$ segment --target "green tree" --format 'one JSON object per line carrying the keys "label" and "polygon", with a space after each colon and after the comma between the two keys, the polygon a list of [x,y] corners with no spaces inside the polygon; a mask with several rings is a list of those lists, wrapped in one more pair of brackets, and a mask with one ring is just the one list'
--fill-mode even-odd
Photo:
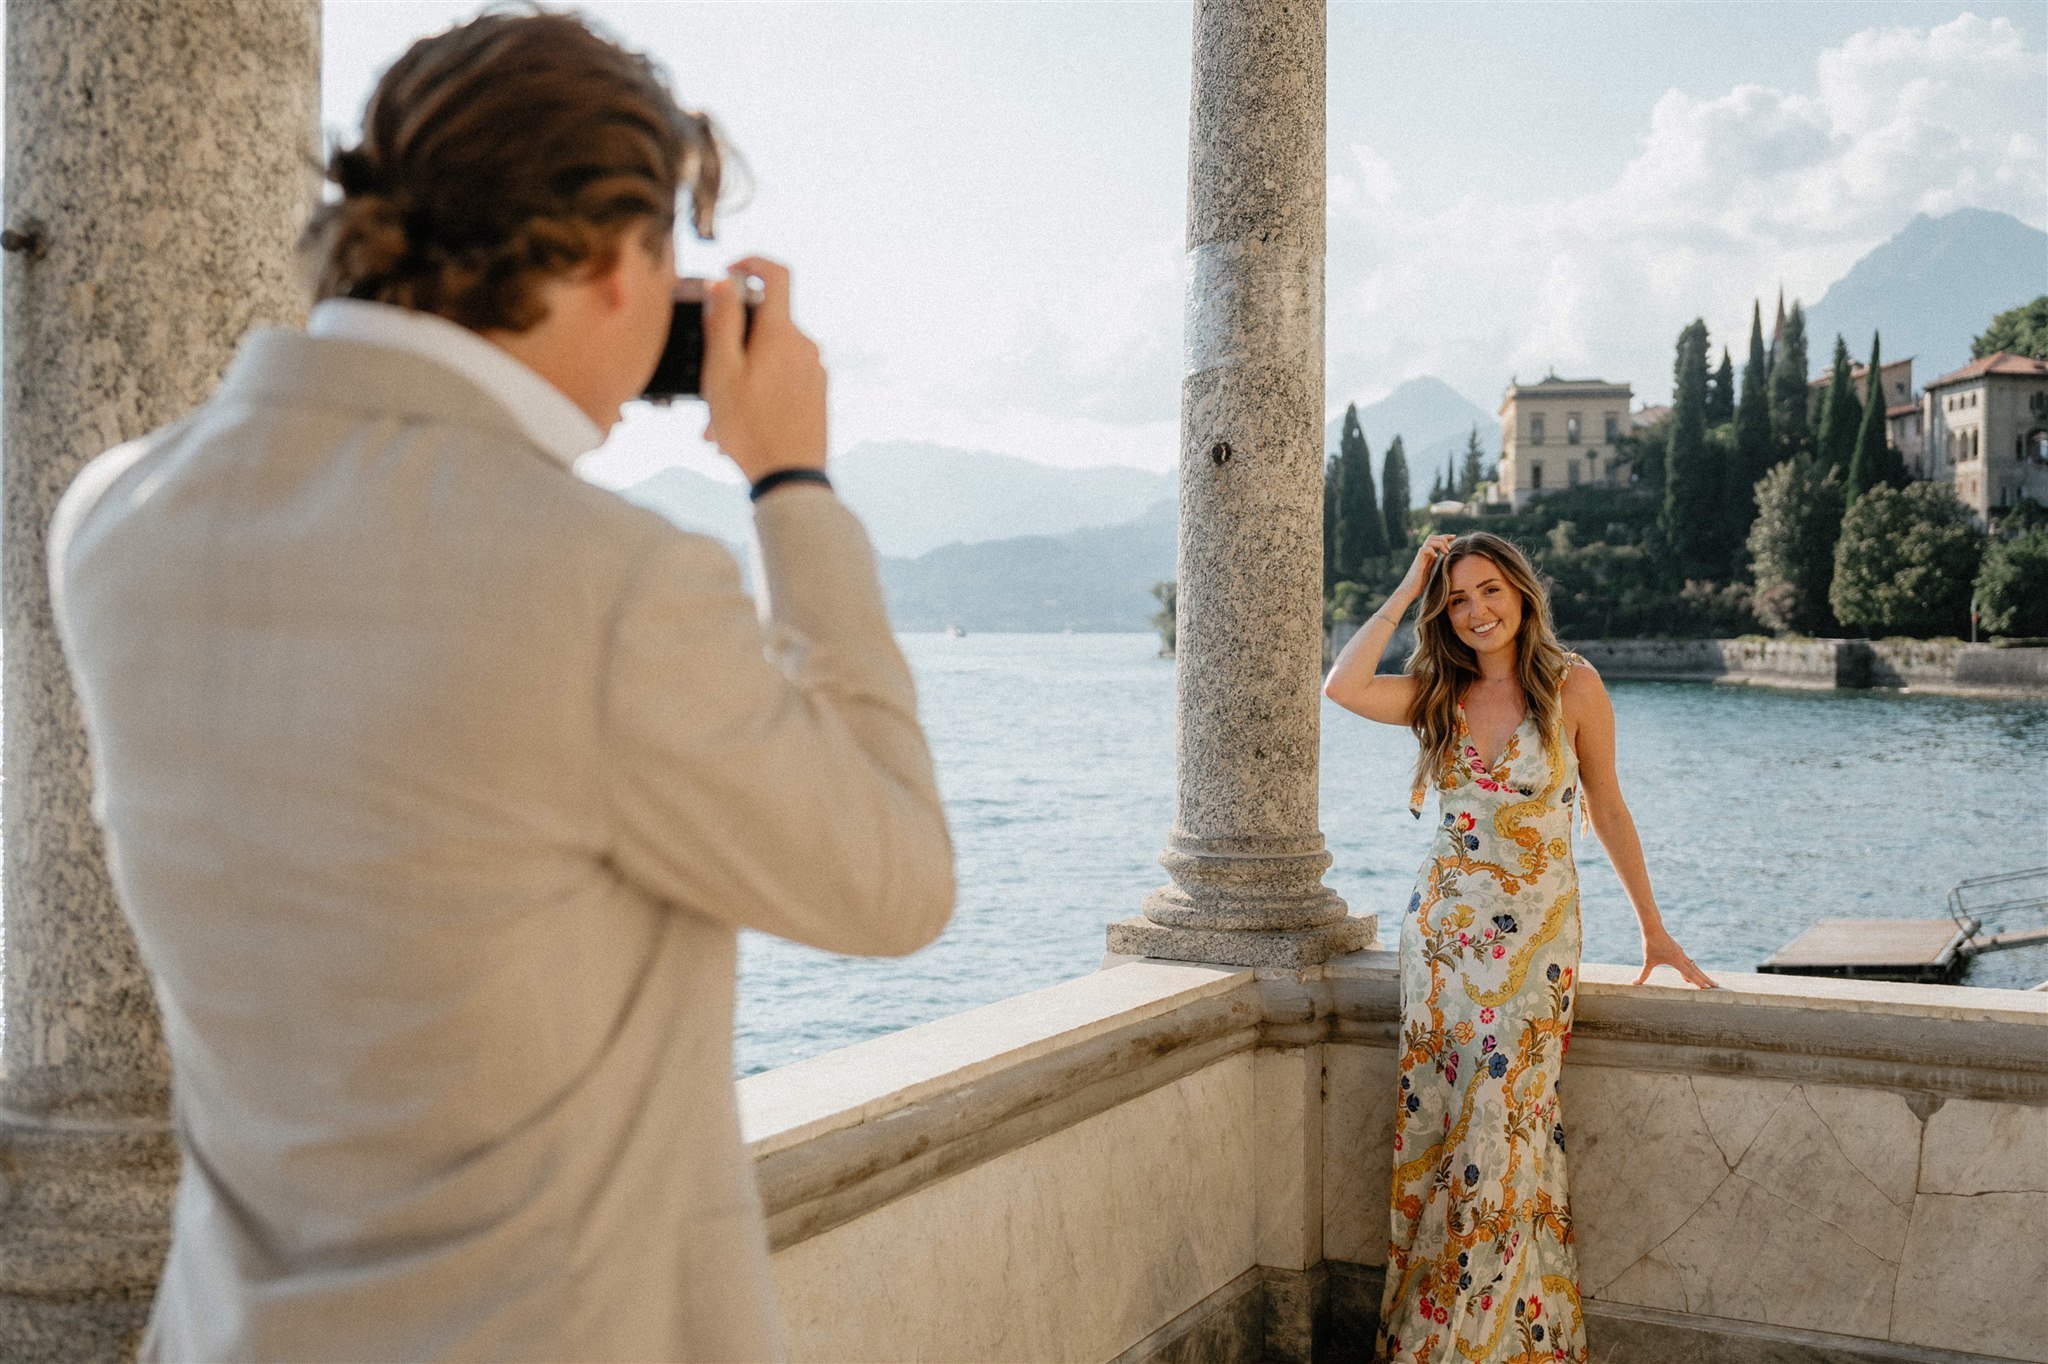
{"label": "green tree", "polygon": [[1829,384],[1822,404],[1818,433],[1815,440],[1815,455],[1823,467],[1833,469],[1847,480],[1862,420],[1862,406],[1855,393],[1853,381],[1853,363],[1843,338],[1838,335]]}
{"label": "green tree", "polygon": [[1666,484],[1662,524],[1665,535],[1686,577],[1707,577],[1713,573],[1717,567],[1720,519],[1716,515],[1719,489],[1705,436],[1705,408],[1707,393],[1707,331],[1703,320],[1696,320],[1682,331],[1677,344],[1672,421],[1666,455]]}
{"label": "green tree", "polygon": [[1771,432],[1769,409],[1769,365],[1761,332],[1760,307],[1753,303],[1752,327],[1747,360],[1741,379],[1740,396],[1735,417],[1736,439],[1736,478],[1744,497],[1753,499],[1755,486],[1777,462]]}
{"label": "green tree", "polygon": [[1161,604],[1161,609],[1151,617],[1151,623],[1160,635],[1162,643],[1161,654],[1166,657],[1175,654],[1177,647],[1177,581],[1164,581],[1155,584],[1151,590],[1153,595]]}
{"label": "green tree", "polygon": [[1836,545],[1846,504],[1839,475],[1810,461],[1786,460],[1771,468],[1753,491],[1758,510],[1747,537],[1756,618],[1776,633],[1825,634],[1836,628],[1829,602]]}
{"label": "green tree", "polygon": [[2048,361],[2048,293],[2031,301],[1996,315],[1983,333],[1972,342],[1972,357],[1979,359],[2001,352]]}
{"label": "green tree", "polygon": [[1844,626],[1873,635],[1959,635],[1966,629],[1970,598],[1984,552],[1984,535],[1947,483],[1925,482],[1898,489],[1879,483],[1852,503],[1843,519],[1829,599],[1836,617]]}
{"label": "green tree", "polygon": [[1326,594],[1337,579],[1337,545],[1339,461],[1334,453],[1326,458],[1323,488],[1323,581]]}
{"label": "green tree", "polygon": [[1998,636],[2035,638],[2048,637],[2048,528],[2036,528],[1988,546],[1974,587],[1973,605],[1985,630]]}
{"label": "green tree", "polygon": [[1866,391],[1847,479],[1847,494],[1852,503],[1871,487],[1881,484],[1902,488],[1908,482],[1901,457],[1889,444],[1881,377],[1880,346],[1878,334],[1874,334]]}
{"label": "green tree", "polygon": [[1359,423],[1355,403],[1347,406],[1339,443],[1338,527],[1338,580],[1357,580],[1365,572],[1369,561],[1387,555],[1385,525],[1380,512],[1368,446]]}
{"label": "green tree", "polygon": [[1733,367],[1729,352],[1724,345],[1723,355],[1719,368],[1714,374],[1708,391],[1706,418],[1708,426],[1716,426],[1733,420],[1736,412],[1736,389]]}
{"label": "green tree", "polygon": [[1459,497],[1469,499],[1486,477],[1483,452],[1475,425],[1468,436],[1468,443],[1463,456],[1462,468],[1458,476]]}
{"label": "green tree", "polygon": [[1777,459],[1792,458],[1808,452],[1811,447],[1808,413],[1808,365],[1803,311],[1796,299],[1786,320],[1784,331],[1771,361],[1769,393],[1769,411]]}
{"label": "green tree", "polygon": [[1397,554],[1405,552],[1409,544],[1409,514],[1411,499],[1408,468],[1402,439],[1398,434],[1393,437],[1384,460],[1382,479],[1382,506],[1386,527],[1387,540],[1391,551]]}

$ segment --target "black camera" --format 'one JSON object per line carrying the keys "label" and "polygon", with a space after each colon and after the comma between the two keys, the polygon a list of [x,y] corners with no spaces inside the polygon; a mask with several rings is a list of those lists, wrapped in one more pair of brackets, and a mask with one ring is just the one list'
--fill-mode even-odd
{"label": "black camera", "polygon": [[[700,396],[705,339],[703,309],[703,280],[681,280],[673,307],[669,332],[656,367],[641,395],[642,399],[659,404],[666,404],[678,398]],[[749,337],[759,299],[750,296],[746,299],[743,338]]]}

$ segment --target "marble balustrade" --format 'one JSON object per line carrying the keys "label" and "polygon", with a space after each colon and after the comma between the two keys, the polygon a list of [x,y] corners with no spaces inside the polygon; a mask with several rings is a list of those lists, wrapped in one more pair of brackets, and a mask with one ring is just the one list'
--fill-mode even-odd
{"label": "marble balustrade", "polygon": [[[1398,996],[1392,955],[1368,950],[1300,971],[1136,962],[743,1080],[742,1113],[757,1160],[794,1359],[1286,1360],[1363,1358],[1383,1265]],[[1603,1360],[2048,1360],[2048,1250],[2034,1230],[2048,1223],[2048,996],[2026,992],[1734,975],[1713,995],[1629,983],[1631,970],[1588,964],[1563,1091],[1590,1334]]]}

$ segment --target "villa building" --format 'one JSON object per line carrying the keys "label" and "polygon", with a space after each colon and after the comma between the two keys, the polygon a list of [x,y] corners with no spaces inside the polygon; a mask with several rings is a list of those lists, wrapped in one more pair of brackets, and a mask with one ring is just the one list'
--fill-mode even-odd
{"label": "villa building", "polygon": [[2048,361],[2000,352],[1977,360],[1928,384],[1922,406],[1928,476],[1952,481],[1957,497],[1986,525],[2010,511],[2022,494],[2048,505]]}
{"label": "villa building", "polygon": [[1533,385],[1510,384],[1500,408],[1502,453],[1493,501],[1510,503],[1516,511],[1548,492],[1590,483],[1617,484],[1616,441],[1631,428],[1632,387],[1596,379],[1570,380],[1552,375]]}

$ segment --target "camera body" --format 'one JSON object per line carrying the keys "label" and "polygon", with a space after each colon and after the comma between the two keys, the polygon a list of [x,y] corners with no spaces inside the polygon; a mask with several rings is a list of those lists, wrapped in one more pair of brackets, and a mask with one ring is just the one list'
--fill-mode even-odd
{"label": "camera body", "polygon": [[[700,396],[705,339],[703,308],[703,280],[681,280],[673,306],[669,332],[657,364],[640,398],[664,406],[678,398]],[[750,296],[745,303],[743,338],[750,337],[758,300]]]}

